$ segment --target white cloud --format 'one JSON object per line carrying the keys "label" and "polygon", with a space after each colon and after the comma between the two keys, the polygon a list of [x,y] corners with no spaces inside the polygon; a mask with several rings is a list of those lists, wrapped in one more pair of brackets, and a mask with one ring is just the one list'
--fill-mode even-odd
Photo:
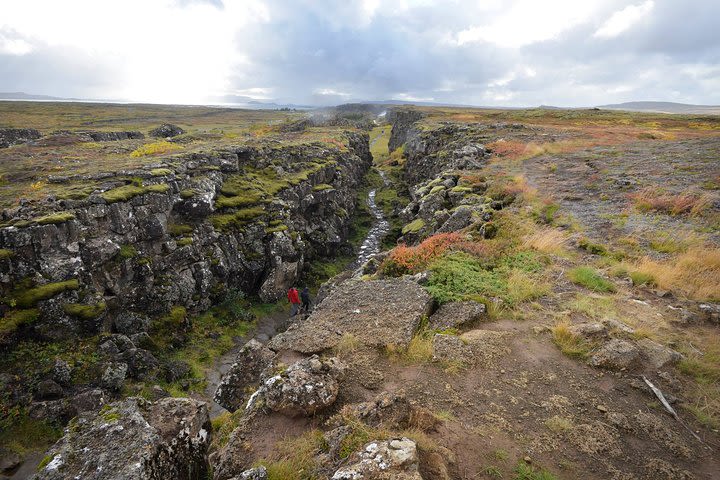
{"label": "white cloud", "polygon": [[33,46],[28,42],[21,38],[12,38],[0,32],[0,53],[1,53],[19,56],[25,55],[29,53],[33,50]]}
{"label": "white cloud", "polygon": [[543,1],[525,0],[520,0],[515,2],[508,8],[496,13],[495,17],[488,22],[477,26],[473,26],[458,32],[455,36],[455,44],[461,45],[484,42],[507,48],[517,48],[558,37],[562,33],[576,26],[588,21],[601,5],[600,0],[547,0]]}
{"label": "white cloud", "polygon": [[654,0],[648,0],[639,5],[631,5],[621,10],[616,12],[594,33],[594,37],[603,38],[612,38],[617,36],[626,31],[645,17],[654,9]]}

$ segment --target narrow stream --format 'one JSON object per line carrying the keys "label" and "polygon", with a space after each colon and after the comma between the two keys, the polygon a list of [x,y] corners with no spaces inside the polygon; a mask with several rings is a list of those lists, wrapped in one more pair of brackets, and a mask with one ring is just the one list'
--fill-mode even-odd
{"label": "narrow stream", "polygon": [[[238,352],[246,342],[253,338],[263,343],[267,343],[272,337],[286,329],[290,325],[291,320],[287,311],[278,311],[268,315],[258,318],[256,327],[252,334],[242,339],[229,351],[219,358],[214,368],[208,371],[206,378],[207,385],[204,393],[205,399],[212,399],[222,377],[231,367],[234,362]],[[380,252],[382,240],[389,231],[390,226],[384,215],[382,209],[377,206],[375,199],[377,191],[373,189],[368,193],[367,204],[374,219],[373,224],[358,251],[357,257],[347,270],[358,270],[356,276],[362,275],[359,268],[373,256]],[[215,418],[227,410],[210,400],[210,417]],[[378,171],[385,185],[389,186],[389,181],[384,171]]]}
{"label": "narrow stream", "polygon": [[[382,209],[377,206],[375,199],[377,191],[374,189],[368,193],[367,204],[371,213],[375,219],[371,228],[359,249],[358,255],[355,261],[348,267],[352,270],[356,270],[360,267],[372,257],[380,252],[383,238],[389,232],[390,226],[389,222],[386,220]],[[382,170],[378,170],[385,186],[389,186],[389,181],[386,175]],[[362,273],[357,271],[356,276]]]}

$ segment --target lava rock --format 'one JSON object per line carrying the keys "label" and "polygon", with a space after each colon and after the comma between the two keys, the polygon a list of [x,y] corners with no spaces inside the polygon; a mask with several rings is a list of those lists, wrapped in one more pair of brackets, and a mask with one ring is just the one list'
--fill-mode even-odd
{"label": "lava rock", "polygon": [[0,128],[0,148],[6,148],[13,145],[24,143],[28,141],[37,139],[41,137],[40,131],[33,129],[2,128]]}
{"label": "lava rock", "polygon": [[114,320],[113,323],[114,330],[118,333],[126,335],[130,335],[147,331],[151,322],[148,317],[144,315],[126,311],[123,311],[118,314]]}
{"label": "lava rock", "polygon": [[296,362],[283,372],[273,376],[264,381],[260,391],[268,409],[290,416],[309,416],[333,404],[337,397],[339,389],[339,380],[346,369],[345,365],[336,358],[321,360],[316,354],[311,357]]}
{"label": "lava rock", "polygon": [[629,369],[637,365],[640,359],[640,351],[635,345],[627,341],[617,339],[613,339],[602,346],[590,359],[590,364],[595,367],[616,370]]}
{"label": "lava rock", "polygon": [[52,380],[43,380],[37,385],[36,390],[36,394],[37,398],[45,400],[52,400],[60,398],[63,396],[63,391],[62,387]]}
{"label": "lava rock", "polygon": [[163,124],[158,127],[150,131],[149,134],[152,137],[159,138],[163,138],[174,137],[186,133],[183,129],[175,125],[171,124]]}
{"label": "lava rock", "polygon": [[465,344],[459,337],[452,335],[436,334],[433,338],[433,361],[448,362],[460,362],[464,364],[468,364],[472,362],[473,354],[471,347]]}
{"label": "lava rock", "polygon": [[341,468],[334,473],[331,480],[381,479],[410,480],[422,480],[419,470],[419,460],[416,442],[406,437],[381,441],[372,441],[366,444],[362,450],[353,454],[350,458],[350,465]]}
{"label": "lava rock", "polygon": [[130,398],[106,407],[99,412],[81,414],[73,424],[73,428],[48,451],[47,456],[51,460],[32,478],[36,480],[68,480],[78,478],[101,480],[136,480],[159,479],[195,480],[207,476],[206,454],[209,443],[210,422],[206,404],[189,398],[167,398],[151,403],[139,398]]}
{"label": "lava rock", "polygon": [[231,412],[244,407],[249,397],[248,390],[254,390],[258,385],[261,379],[261,373],[269,367],[274,366],[276,354],[256,340],[252,339],[244,345],[238,353],[234,362],[228,371],[222,378],[215,393],[213,398],[215,402]]}
{"label": "lava rock", "polygon": [[268,474],[266,468],[262,466],[255,468],[243,471],[239,476],[234,477],[230,480],[268,480]]}
{"label": "lava rock", "polygon": [[443,330],[453,328],[459,328],[473,323],[481,319],[486,314],[486,306],[482,303],[471,301],[465,301],[463,302],[452,302],[443,304],[428,320],[428,327],[433,330]]}
{"label": "lava rock", "polygon": [[125,363],[112,363],[106,367],[101,378],[101,385],[108,390],[116,392],[121,390],[128,371],[128,365]]}

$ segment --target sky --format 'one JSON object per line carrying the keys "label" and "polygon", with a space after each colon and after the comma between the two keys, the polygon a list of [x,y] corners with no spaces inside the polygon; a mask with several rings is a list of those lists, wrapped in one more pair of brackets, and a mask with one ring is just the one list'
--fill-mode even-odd
{"label": "sky", "polygon": [[66,97],[121,100],[141,102],[197,104],[212,103],[233,96],[282,103],[329,105],[358,101],[391,99],[488,106],[589,106],[637,100],[669,101],[720,105],[720,0],[149,0],[0,0],[0,92],[21,92]]}

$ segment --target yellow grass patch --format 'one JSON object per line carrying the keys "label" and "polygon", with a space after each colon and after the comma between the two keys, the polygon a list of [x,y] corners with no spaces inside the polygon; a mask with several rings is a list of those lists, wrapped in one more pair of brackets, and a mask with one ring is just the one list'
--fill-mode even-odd
{"label": "yellow grass patch", "polygon": [[561,231],[553,228],[543,228],[525,237],[523,247],[532,249],[542,253],[554,254],[558,254],[563,251],[567,239]]}
{"label": "yellow grass patch", "polygon": [[639,272],[652,277],[654,281],[660,288],[677,292],[693,300],[706,301],[720,301],[720,248],[710,247],[691,247],[686,251],[666,261],[658,261],[648,257],[641,260],[635,265],[635,269]]}

